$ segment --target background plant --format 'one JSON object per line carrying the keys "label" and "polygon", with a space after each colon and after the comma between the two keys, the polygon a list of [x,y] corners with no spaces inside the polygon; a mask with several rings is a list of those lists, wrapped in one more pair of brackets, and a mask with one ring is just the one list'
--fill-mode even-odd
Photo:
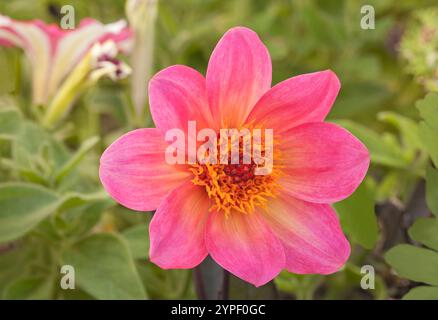
{"label": "background plant", "polygon": [[[276,69],[273,82],[278,82],[292,75],[330,68],[340,77],[342,89],[328,120],[341,124],[362,140],[370,150],[372,162],[367,178],[351,197],[335,205],[344,230],[352,244],[352,255],[344,269],[331,276],[281,274],[270,284],[257,289],[233,277],[229,277],[231,298],[366,299],[409,298],[438,298],[437,214],[438,210],[438,97],[433,95],[436,73],[435,65],[427,63],[427,57],[438,53],[438,35],[433,32],[428,43],[421,43],[422,32],[438,20],[436,4],[432,1],[339,1],[185,0],[166,0],[158,3],[153,46],[153,72],[173,64],[187,64],[203,72],[211,50],[224,31],[235,25],[246,25],[257,32],[269,49]],[[130,77],[119,83],[102,80],[83,94],[69,115],[55,129],[45,130],[31,108],[29,66],[20,50],[0,47],[0,251],[0,297],[16,299],[196,298],[200,292],[193,280],[200,270],[162,270],[148,262],[148,223],[152,213],[133,212],[114,203],[103,190],[98,179],[98,160],[104,148],[118,136],[134,128],[152,126],[152,121],[145,105],[145,115],[139,115],[131,94],[131,87],[142,87]],[[0,2],[0,12],[16,19],[39,19],[58,24],[63,1],[52,0],[24,1]],[[105,23],[124,18],[125,0],[103,1],[70,0],[76,11],[76,20],[90,16]],[[72,264],[76,267],[77,290],[63,290],[59,288],[60,268],[64,264]],[[372,4],[376,12],[376,30],[360,29],[360,6]],[[360,289],[360,267],[366,264],[376,268],[376,290]],[[220,280],[208,282],[204,290],[215,295]]]}

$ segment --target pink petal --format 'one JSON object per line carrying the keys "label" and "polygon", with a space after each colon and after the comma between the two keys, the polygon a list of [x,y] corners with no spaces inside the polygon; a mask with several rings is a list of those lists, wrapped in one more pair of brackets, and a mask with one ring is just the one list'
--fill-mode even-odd
{"label": "pink petal", "polygon": [[218,43],[211,56],[208,66],[206,78],[208,100],[213,114],[218,116],[220,121],[219,125],[223,128],[239,128],[244,122],[247,116],[260,97],[270,88],[272,67],[268,50],[263,44],[255,32],[247,28],[241,27],[238,27],[228,30]]}
{"label": "pink petal", "polygon": [[196,186],[189,180],[168,195],[164,200],[154,215],[149,227],[151,243],[150,250],[150,260],[159,266],[164,269],[173,268],[193,268],[203,261],[207,254],[207,250],[205,244],[205,228],[208,215],[208,211],[211,204],[204,187]]}
{"label": "pink petal", "polygon": [[146,128],[148,129],[140,129],[129,132],[118,139],[109,146],[102,155],[100,162],[100,166],[99,173],[101,181],[107,191],[116,201],[129,208],[134,210],[145,211],[155,210],[168,193],[191,177],[190,171],[181,171],[181,165],[168,165],[165,161],[165,150],[167,145],[158,129]]}
{"label": "pink petal", "polygon": [[[116,43],[117,47],[122,53],[127,54],[131,51],[134,44],[134,31],[128,27],[128,23],[122,19],[115,22],[108,24],[102,26],[105,31],[104,35],[99,39],[100,43],[110,40],[114,41]],[[87,19],[83,19],[81,22],[81,27],[86,25],[85,21],[83,21]],[[92,18],[88,20],[93,20]]]}
{"label": "pink petal", "polygon": [[8,17],[0,14],[0,45],[9,47],[10,46],[20,46],[24,45],[22,39],[18,36],[16,34],[11,28],[11,24],[12,20]]}
{"label": "pink petal", "polygon": [[300,75],[286,80],[276,85],[272,88],[259,100],[249,116],[247,122],[252,123],[263,123],[265,128],[271,128],[278,133],[308,122],[318,122],[323,121],[330,110],[335,100],[340,88],[340,83],[335,73],[330,70]]}
{"label": "pink petal", "polygon": [[301,274],[329,274],[338,271],[346,262],[350,254],[350,246],[342,231],[336,214],[330,206],[325,204],[314,204],[302,201],[286,195],[280,195],[277,199],[273,200],[266,211],[264,217],[271,229],[283,243],[286,257],[286,269],[291,272]]}
{"label": "pink petal", "polygon": [[205,79],[201,74],[192,68],[180,65],[176,65],[167,68],[156,74],[151,80],[149,84],[149,90],[150,108],[154,122],[163,134],[169,129],[178,128],[186,131],[188,121],[196,121],[197,129],[209,127],[212,122],[212,116],[206,98]]}
{"label": "pink petal", "polygon": [[321,122],[304,124],[289,130],[283,134],[280,142],[281,154],[281,163],[285,166],[284,171],[285,175],[281,179],[281,183],[286,192],[290,195],[303,200],[318,203],[332,203],[344,199],[354,192],[364,178],[368,168],[370,160],[368,150],[359,140],[346,130],[334,124]]}
{"label": "pink petal", "polygon": [[227,216],[221,212],[213,212],[207,223],[206,241],[208,252],[217,263],[236,276],[257,286],[261,286],[274,278],[284,268],[285,258],[283,249],[281,243],[269,229],[257,213],[244,214],[237,212],[233,212]]}

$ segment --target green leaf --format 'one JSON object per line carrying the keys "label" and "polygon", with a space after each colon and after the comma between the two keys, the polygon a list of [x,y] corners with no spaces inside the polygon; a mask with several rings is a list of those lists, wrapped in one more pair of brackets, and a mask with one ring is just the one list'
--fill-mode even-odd
{"label": "green leaf", "polygon": [[409,234],[411,238],[433,249],[438,250],[438,218],[418,218],[415,222],[413,226],[409,230]]}
{"label": "green leaf", "polygon": [[49,190],[37,185],[21,183],[8,183],[4,184],[0,184],[0,243],[13,240],[25,234],[50,214],[56,210],[59,198],[56,194]]}
{"label": "green leaf", "polygon": [[376,188],[376,192],[375,201],[378,202],[382,202],[392,197],[397,197],[398,195],[401,183],[401,175],[404,173],[397,170],[393,170],[384,175],[379,183]]}
{"label": "green leaf", "polygon": [[131,254],[128,246],[122,238],[114,234],[104,233],[92,235],[74,244],[63,253],[62,258],[64,264],[68,264],[73,266],[75,270],[76,282],[81,289],[98,299],[146,299],[146,294],[140,278],[135,267],[133,258]]}
{"label": "green leaf", "polygon": [[419,135],[419,131],[417,123],[413,120],[407,117],[398,114],[393,112],[380,112],[378,115],[378,119],[386,122],[392,125],[398,129],[401,134],[404,143],[410,150],[414,151],[423,148]]}
{"label": "green leaf", "polygon": [[419,131],[420,133],[420,137],[426,147],[427,150],[435,165],[436,166],[438,166],[438,131],[434,130],[425,122],[421,122],[420,125]]}
{"label": "green leaf", "polygon": [[419,111],[421,116],[427,124],[431,126],[431,128],[437,131],[438,131],[438,94],[434,93],[429,93],[424,99],[417,101],[416,106]]}
{"label": "green leaf", "polygon": [[424,99],[417,102],[416,106],[420,112],[420,114],[424,121],[421,122],[419,132],[421,139],[433,161],[436,167],[438,164],[438,94],[428,94]]}
{"label": "green leaf", "polygon": [[356,242],[367,249],[372,249],[375,245],[378,238],[378,227],[374,207],[374,195],[375,193],[367,181],[364,181],[350,197],[338,203],[334,204],[334,206],[340,217],[341,223],[344,229],[352,238]]}
{"label": "green leaf", "polygon": [[104,192],[99,192],[87,194],[82,194],[70,192],[59,198],[57,210],[59,212],[51,220],[39,225],[37,230],[44,232],[46,236],[49,234],[56,236],[60,235],[63,237],[78,238],[88,233],[100,220],[104,210],[108,207],[114,204],[113,200]]}
{"label": "green leaf", "polygon": [[[377,110],[378,108],[389,95],[389,90],[385,86],[380,83],[376,83],[376,81],[369,82],[359,81],[358,82],[354,81],[349,81],[343,82],[343,87],[332,110],[329,115],[330,119],[337,119],[354,117],[359,118],[366,116],[371,112]],[[364,66],[356,66],[356,69],[359,68],[363,70]],[[340,64],[344,66],[344,63]]]}
{"label": "green leaf", "polygon": [[[347,262],[343,268],[338,272],[330,275],[324,276],[324,286],[326,287],[326,291],[324,294],[324,299],[332,300],[347,299],[351,300],[363,298],[363,290],[360,285],[361,281],[364,276],[362,272],[362,267],[357,266],[352,263]],[[368,293],[374,297],[374,299],[386,299],[387,293],[385,283],[379,274],[375,274],[375,287],[373,290],[369,290]]]}
{"label": "green leaf", "polygon": [[426,171],[426,200],[428,207],[431,211],[433,213],[438,216],[438,170],[435,169],[430,166],[429,165]]}
{"label": "green leaf", "polygon": [[0,255],[0,298],[4,296],[4,293],[11,283],[17,279],[22,277],[25,275],[30,275],[32,271],[33,263],[38,260],[38,249],[35,249],[35,246],[31,245],[24,246],[18,247],[13,247],[9,250],[5,250],[6,245],[2,245],[4,251]]}
{"label": "green leaf", "polygon": [[66,210],[63,214],[63,218],[66,220],[69,227],[69,235],[81,236],[89,232],[100,221],[105,209],[114,203],[110,200],[103,200],[99,201],[88,203],[82,206],[76,207]]}
{"label": "green leaf", "polygon": [[53,286],[53,280],[43,277],[30,277],[28,278],[22,278],[17,280],[10,285],[5,292],[4,297],[6,299],[12,300],[17,299],[23,300],[24,299],[29,300],[48,299],[52,298]]}
{"label": "green leaf", "polygon": [[20,130],[21,116],[19,112],[15,109],[11,108],[7,108],[7,109],[0,110],[0,138],[9,139],[13,138],[19,131]]}
{"label": "green leaf", "polygon": [[349,120],[340,120],[335,122],[337,123],[349,131],[363,142],[367,147],[370,153],[371,159],[373,163],[400,168],[404,168],[408,166],[410,161],[406,157],[396,140],[395,137],[387,133],[383,135],[377,133],[361,125]]}
{"label": "green leaf", "polygon": [[83,142],[78,150],[62,167],[58,172],[55,177],[55,181],[58,183],[66,176],[70,174],[76,167],[81,161],[87,152],[91,150],[97,143],[100,139],[96,136],[90,138]]}
{"label": "green leaf", "polygon": [[404,296],[403,295],[403,300],[438,300],[438,287],[423,286],[419,286],[412,289]]}
{"label": "green leaf", "polygon": [[45,131],[34,123],[30,122],[24,122],[22,125],[22,129],[16,138],[13,150],[13,156],[17,166],[23,168],[29,168],[38,172],[49,174],[57,168],[61,168],[70,158],[70,154],[64,145],[54,139],[52,135]]}
{"label": "green leaf", "polygon": [[148,224],[143,224],[137,225],[123,231],[122,235],[126,239],[134,258],[139,259],[147,259],[149,251],[149,231]]}
{"label": "green leaf", "polygon": [[294,294],[298,300],[307,299],[307,300],[312,299],[315,291],[321,283],[323,279],[321,275],[315,274],[303,275],[290,273],[286,271],[283,271],[274,279],[276,287],[281,291],[288,293]]}
{"label": "green leaf", "polygon": [[306,26],[309,30],[311,34],[312,38],[321,43],[333,44],[334,43],[342,43],[342,40],[344,40],[342,32],[345,30],[336,28],[335,20],[332,19],[321,11],[317,9],[311,5],[307,5],[303,7],[302,12],[303,18]]}
{"label": "green leaf", "polygon": [[86,194],[75,192],[68,192],[60,199],[59,204],[59,210],[65,210],[84,205],[89,204],[94,202],[110,200],[110,198],[106,192],[102,191]]}
{"label": "green leaf", "polygon": [[386,262],[392,266],[401,277],[413,280],[414,281],[421,282],[433,285],[438,285],[438,253],[434,251],[405,244],[401,244],[390,249],[385,255]]}

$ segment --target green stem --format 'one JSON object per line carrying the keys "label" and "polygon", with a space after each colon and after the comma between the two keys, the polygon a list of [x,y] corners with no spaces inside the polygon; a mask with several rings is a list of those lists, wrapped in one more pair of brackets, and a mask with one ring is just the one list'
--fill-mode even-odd
{"label": "green stem", "polygon": [[60,119],[67,113],[77,95],[87,87],[86,77],[91,69],[91,55],[89,52],[81,61],[66,80],[55,95],[47,110],[47,111],[43,119],[43,126],[47,128],[52,128],[56,123]]}
{"label": "green stem", "polygon": [[228,299],[229,283],[229,276],[228,272],[215,263],[210,257],[207,257],[202,263],[193,270],[193,278],[195,286],[196,291],[199,299]]}

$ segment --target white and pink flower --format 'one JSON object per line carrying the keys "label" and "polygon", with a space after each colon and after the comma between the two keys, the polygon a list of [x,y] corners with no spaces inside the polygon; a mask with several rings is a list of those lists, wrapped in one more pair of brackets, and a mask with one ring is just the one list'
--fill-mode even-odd
{"label": "white and pink flower", "polygon": [[21,47],[31,62],[32,70],[33,103],[37,105],[47,105],[56,93],[64,80],[95,43],[103,43],[110,40],[115,43],[119,51],[125,52],[129,50],[132,44],[132,33],[124,20],[109,24],[103,24],[95,20],[88,18],[82,20],[77,28],[72,30],[64,30],[53,24],[49,25],[39,20],[25,21],[17,21],[5,16],[0,16],[0,45]]}

